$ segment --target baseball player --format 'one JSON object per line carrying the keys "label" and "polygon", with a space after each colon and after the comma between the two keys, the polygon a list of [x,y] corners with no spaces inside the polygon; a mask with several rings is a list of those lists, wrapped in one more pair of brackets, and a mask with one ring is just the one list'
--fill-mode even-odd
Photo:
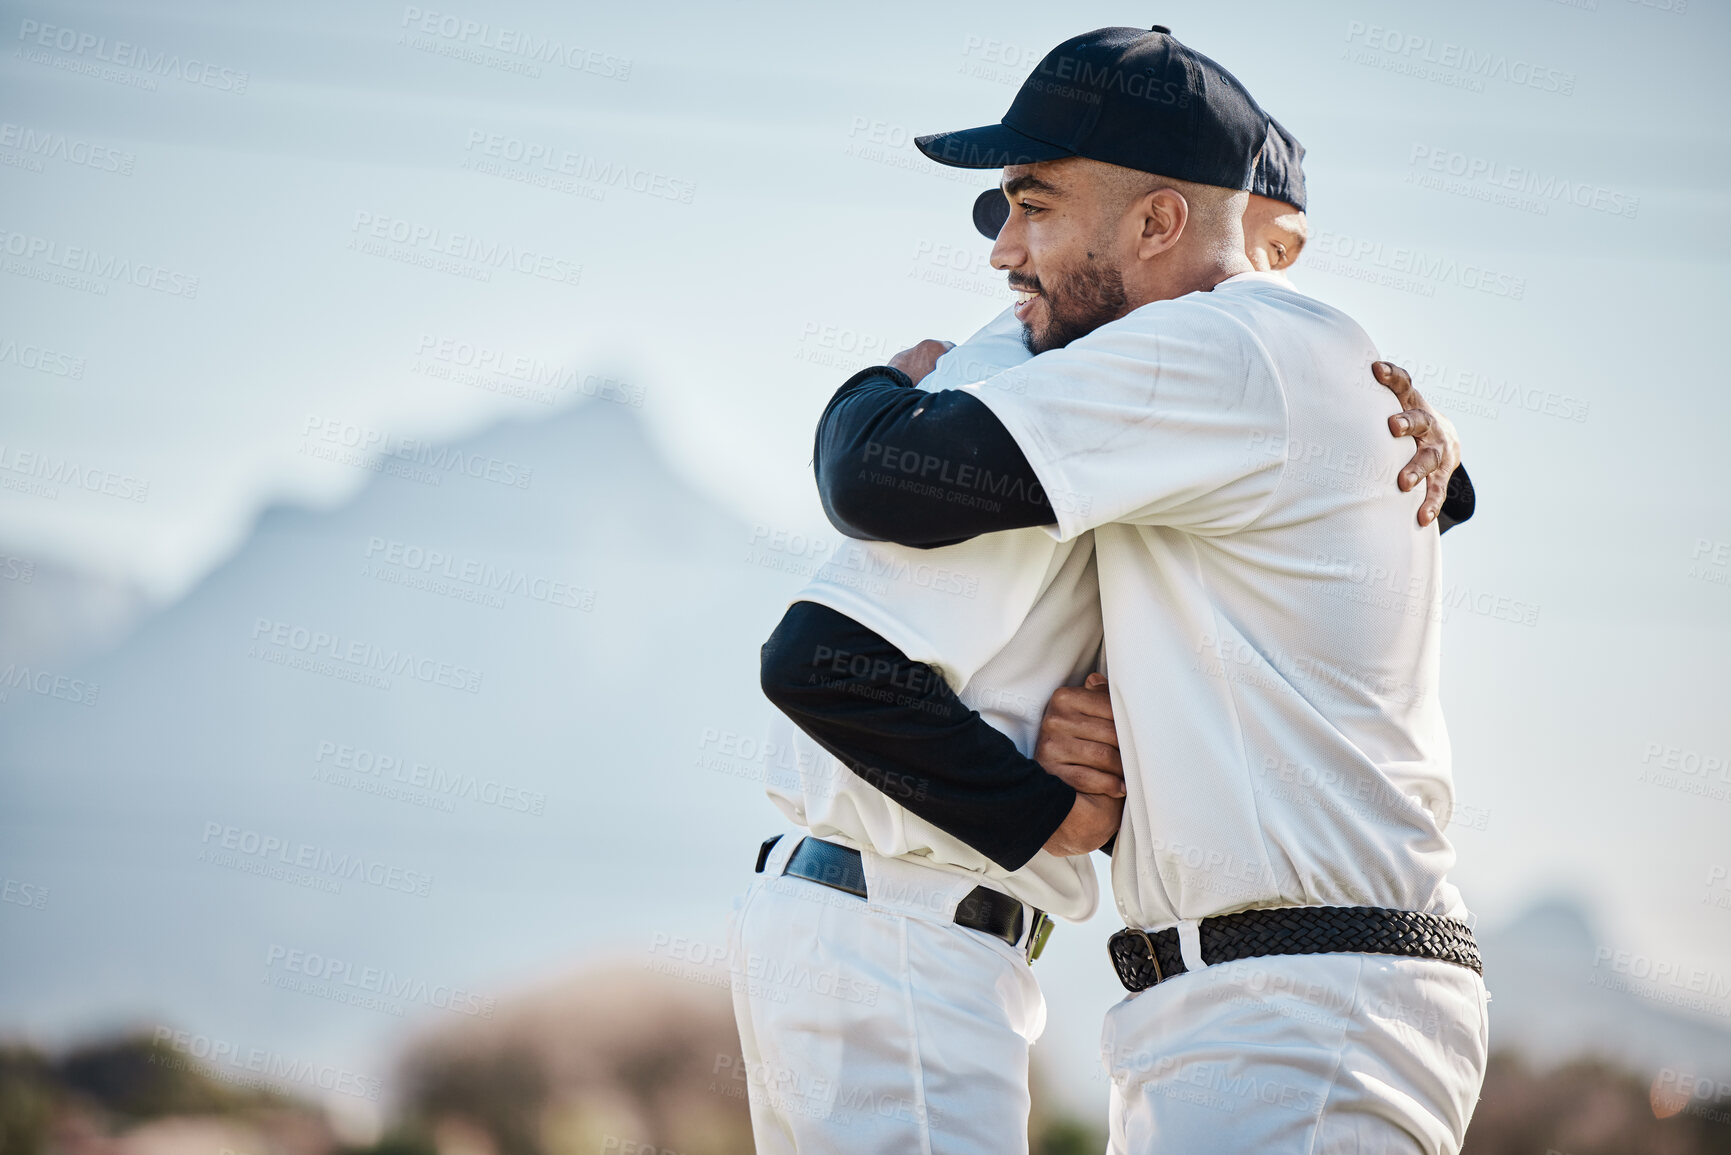
{"label": "baseball player", "polygon": [[1295,262],[1308,236],[1305,187],[1302,166],[1304,147],[1278,122],[1270,118],[1265,143],[1256,167],[1243,220],[1246,254],[1255,270],[1266,272],[1282,272]]}
{"label": "baseball player", "polygon": [[[1257,271],[1283,273],[1296,262],[1308,237],[1307,195],[1303,169],[1304,146],[1287,130],[1271,117],[1264,146],[1256,161],[1248,203],[1242,218],[1246,256]],[[1442,533],[1473,514],[1475,495],[1467,470],[1462,465],[1447,475],[1446,496],[1436,515]],[[998,187],[981,192],[973,205],[973,220],[979,233],[995,242],[1010,214],[1010,202]],[[1378,379],[1396,391],[1406,409],[1423,408],[1422,423],[1438,428],[1444,442],[1459,443],[1449,419],[1407,399],[1410,382],[1402,370],[1379,371]]]}
{"label": "baseball player", "polygon": [[[1013,837],[1031,797],[1060,774],[1070,797],[1092,790],[1114,806],[1123,792],[1113,749],[1082,736],[1048,742],[1043,767],[1027,758],[1047,696],[1091,671],[1100,640],[1098,595],[1088,534],[1064,544],[1033,528],[930,551],[859,542],[844,543],[798,600],[765,652],[766,689],[778,703],[807,718],[838,698],[848,707],[845,733],[828,727],[825,745],[848,758],[845,765],[804,735],[778,734],[777,746],[797,751],[798,782],[769,790],[798,831],[767,844],[757,862],[761,876],[741,903],[730,931],[736,1004],[760,1150],[1012,1151],[1026,1148],[1026,1051],[1044,1024],[1044,1002],[1028,968],[1049,914],[1078,921],[1093,913],[1093,868]],[[960,385],[1026,360],[1021,326],[1007,313],[939,360],[923,389]],[[810,655],[788,681],[773,672]],[[998,792],[989,806],[979,806],[982,784]],[[1071,727],[1079,736],[1099,731],[1094,721]],[[884,458],[884,476],[897,480],[898,463]],[[961,746],[954,735],[983,730]]]}
{"label": "baseball player", "polygon": [[[1060,543],[1093,533],[1111,696],[1127,789],[1122,820],[1088,795],[1037,800],[1046,848],[1080,854],[1115,837],[1113,891],[1128,926],[1110,944],[1129,997],[1109,1014],[1103,1043],[1113,1083],[1113,1151],[1457,1151],[1484,1073],[1487,1002],[1463,902],[1445,877],[1455,855],[1443,831],[1452,803],[1447,740],[1436,698],[1438,536],[1427,527],[1441,494],[1412,495],[1414,468],[1366,430],[1388,405],[1359,379],[1376,350],[1353,321],[1246,258],[1242,220],[1268,119],[1231,75],[1158,29],[1101,29],[1066,42],[1043,59],[1000,124],[918,140],[929,158],[961,167],[999,168],[1014,208],[992,255],[1023,295],[1015,312],[1037,357],[965,389],[915,390],[932,361],[928,342],[854,377],[835,395],[820,424],[815,465],[827,513],[851,535],[914,545],[962,541],[1053,521]],[[868,466],[883,446],[953,467],[941,485],[876,485]],[[963,467],[1045,494],[1046,510],[962,502]]]}

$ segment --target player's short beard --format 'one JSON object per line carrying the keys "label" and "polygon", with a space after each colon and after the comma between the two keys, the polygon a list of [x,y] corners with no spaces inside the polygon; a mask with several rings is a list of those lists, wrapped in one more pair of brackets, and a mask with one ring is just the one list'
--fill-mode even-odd
{"label": "player's short beard", "polygon": [[1121,267],[1115,264],[1101,264],[1091,260],[1075,271],[1064,275],[1049,287],[1038,278],[1009,278],[1011,286],[1039,292],[1045,304],[1046,322],[1038,332],[1024,323],[1022,339],[1029,352],[1035,354],[1063,347],[1103,325],[1124,315],[1127,299]]}

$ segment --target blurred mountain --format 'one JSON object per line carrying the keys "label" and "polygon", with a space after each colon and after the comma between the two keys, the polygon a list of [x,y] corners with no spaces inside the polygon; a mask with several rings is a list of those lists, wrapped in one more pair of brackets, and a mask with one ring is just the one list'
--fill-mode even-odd
{"label": "blurred mountain", "polygon": [[116,649],[12,686],[0,706],[0,868],[9,889],[0,949],[0,1021],[49,1046],[94,1034],[174,1023],[232,1043],[379,1073],[403,1024],[473,1013],[480,1001],[602,955],[644,958],[672,934],[715,941],[762,837],[778,827],[752,756],[768,718],[756,680],[756,653],[801,577],[750,557],[750,528],[687,486],[663,460],[629,405],[594,401],[535,423],[506,423],[454,447],[387,439],[391,453],[370,459],[343,447],[368,432],[340,428],[307,444],[334,469],[373,469],[375,476],[353,501],[335,510],[270,509],[241,549],[180,602],[142,621]]}
{"label": "blurred mountain", "polygon": [[123,577],[86,571],[23,551],[0,547],[0,670],[20,666],[57,670],[116,644],[150,609],[144,590]]}
{"label": "blurred mountain", "polygon": [[1493,1049],[1512,1052],[1543,1068],[1590,1058],[1651,1079],[1666,1070],[1731,1085],[1731,1023],[1687,1014],[1659,1001],[1687,991],[1617,972],[1604,939],[1595,932],[1589,912],[1575,900],[1551,897],[1535,904],[1505,926],[1479,935],[1487,985],[1492,994],[1491,1037]]}

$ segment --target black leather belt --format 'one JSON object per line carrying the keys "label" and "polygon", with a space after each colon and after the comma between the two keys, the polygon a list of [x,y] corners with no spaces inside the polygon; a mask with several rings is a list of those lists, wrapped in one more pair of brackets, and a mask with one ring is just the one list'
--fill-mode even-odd
{"label": "black leather belt", "polygon": [[[812,881],[866,899],[866,880],[860,851],[806,836],[795,848],[782,873]],[[1023,944],[1025,926],[1022,902],[998,891],[978,885],[957,906],[954,920],[957,925],[992,935],[1013,947]],[[1032,928],[1024,949],[1030,963],[1040,955],[1052,926],[1051,918],[1034,908]],[[781,836],[764,841],[758,855],[756,871],[761,874],[770,852]]]}
{"label": "black leather belt", "polygon": [[[1326,953],[1369,953],[1433,959],[1464,966],[1482,974],[1482,964],[1470,928],[1456,920],[1426,914],[1371,907],[1290,907],[1256,909],[1200,920],[1199,933],[1202,960],[1209,965],[1262,956]],[[1175,927],[1153,933],[1129,927],[1110,937],[1107,950],[1121,983],[1131,992],[1140,992],[1186,971]]]}

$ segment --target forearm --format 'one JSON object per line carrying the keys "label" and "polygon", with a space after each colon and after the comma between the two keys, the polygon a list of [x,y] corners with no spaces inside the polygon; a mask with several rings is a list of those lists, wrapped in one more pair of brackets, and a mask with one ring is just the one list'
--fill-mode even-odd
{"label": "forearm", "polygon": [[967,392],[950,390],[928,393],[914,388],[905,375],[884,366],[858,373],[838,390],[819,421],[813,462],[820,496],[827,516],[837,529],[853,537],[925,548],[951,544],[986,533],[1051,524],[1057,517],[1024,453],[991,410]]}
{"label": "forearm", "polygon": [[913,662],[887,640],[830,608],[807,602],[794,603],[762,650],[761,679],[765,695],[803,730],[860,778],[912,813],[968,845],[1008,871],[1020,868],[1041,848],[1070,812],[1076,791],[1019,752],[1011,740],[962,703],[941,676],[924,663]]}

